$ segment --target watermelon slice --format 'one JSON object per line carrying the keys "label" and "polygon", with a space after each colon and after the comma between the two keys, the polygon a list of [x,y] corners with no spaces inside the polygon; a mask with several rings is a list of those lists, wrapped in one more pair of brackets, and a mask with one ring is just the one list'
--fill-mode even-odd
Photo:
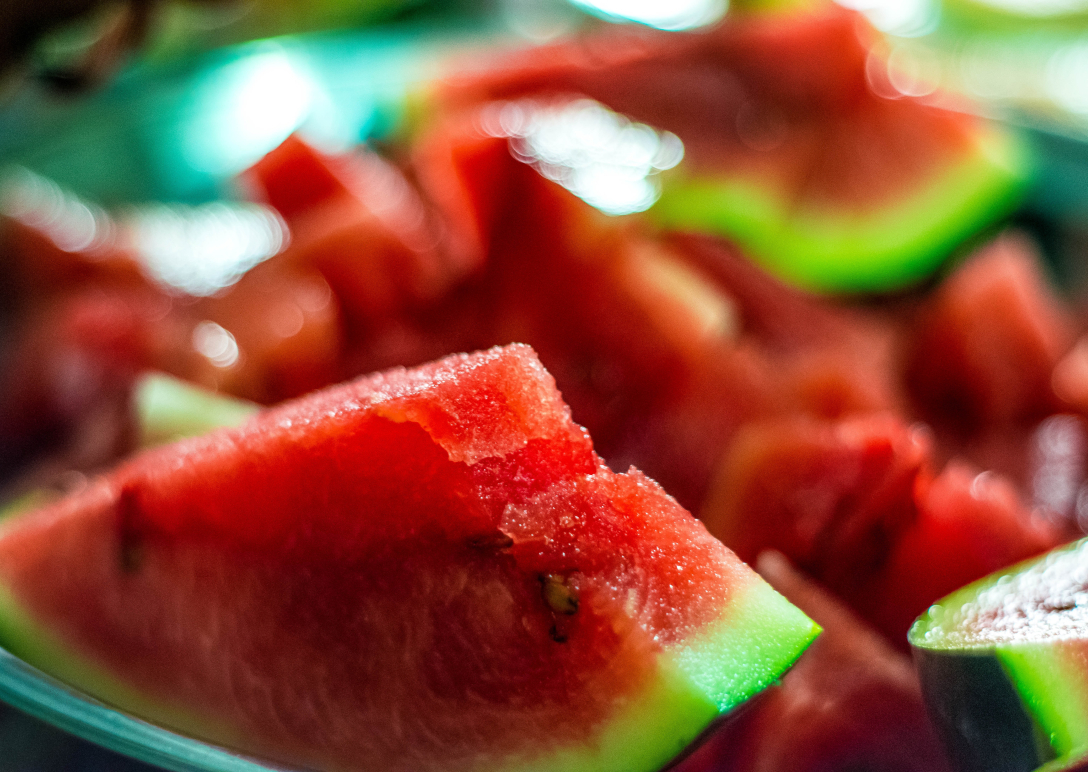
{"label": "watermelon slice", "polygon": [[1084,688],[1088,659],[1088,539],[970,585],[941,600],[915,623],[909,634],[928,703],[958,768],[977,770],[1067,770],[1088,767],[1088,689]]}
{"label": "watermelon slice", "polygon": [[373,376],[267,411],[244,425],[148,452],[59,504],[5,523],[0,534],[0,642],[27,661],[127,711],[227,746],[282,761],[321,769],[408,770],[655,770],[667,763],[712,722],[781,676],[819,629],[739,561],[654,483],[636,471],[618,475],[604,467],[531,350],[517,345]]}
{"label": "watermelon slice", "polygon": [[495,100],[555,100],[583,94],[645,124],[673,132],[684,142],[684,161],[666,177],[662,197],[650,212],[662,227],[718,233],[736,241],[755,259],[780,276],[812,289],[844,291],[883,290],[914,282],[932,272],[962,241],[1009,212],[1021,197],[1030,162],[1017,138],[973,116],[880,88],[877,37],[860,16],[830,4],[789,14],[741,15],[701,34],[619,30],[515,54],[481,73],[464,75],[436,89],[436,102],[449,108]]}

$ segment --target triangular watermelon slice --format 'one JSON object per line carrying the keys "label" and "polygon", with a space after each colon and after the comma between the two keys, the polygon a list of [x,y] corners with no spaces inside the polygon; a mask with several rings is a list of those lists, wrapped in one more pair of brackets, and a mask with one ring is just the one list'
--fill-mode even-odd
{"label": "triangular watermelon slice", "polygon": [[654,770],[662,767],[715,720],[778,678],[814,637],[818,628],[752,572],[640,472],[615,474],[602,464],[530,348],[512,346],[369,377],[268,411],[243,425],[148,452],[57,505],[5,523],[0,533],[0,642],[27,661],[127,711],[246,752],[319,769],[404,770]]}
{"label": "triangular watermelon slice", "polygon": [[977,581],[941,599],[916,621],[908,634],[928,706],[957,769],[1056,772],[1088,769],[1088,617],[1085,612],[1088,595],[1088,540],[1081,540]]}
{"label": "triangular watermelon slice", "polygon": [[771,272],[807,288],[837,291],[886,290],[917,281],[931,273],[960,243],[1010,212],[1022,195],[1030,165],[1019,139],[976,116],[893,91],[874,31],[861,16],[830,3],[773,14],[740,14],[707,31],[684,33],[619,29],[512,54],[505,59],[450,79],[435,89],[435,102],[449,110],[493,100],[533,100],[541,104],[584,95],[642,123],[675,133],[684,143],[684,161],[665,176],[663,194],[650,213],[662,227],[713,233],[729,237]]}

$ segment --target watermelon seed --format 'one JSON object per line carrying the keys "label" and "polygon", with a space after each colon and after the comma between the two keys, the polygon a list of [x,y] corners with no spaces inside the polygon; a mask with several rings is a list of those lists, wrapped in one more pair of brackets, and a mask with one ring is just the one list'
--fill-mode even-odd
{"label": "watermelon seed", "polygon": [[120,566],[123,573],[128,574],[132,574],[138,571],[143,562],[144,554],[143,545],[138,541],[132,538],[122,540],[119,551],[120,557]]}
{"label": "watermelon seed", "polygon": [[567,578],[559,574],[547,574],[541,576],[543,599],[555,614],[572,615],[578,611],[578,598],[574,590],[567,583]]}
{"label": "watermelon seed", "polygon": [[470,548],[485,550],[503,550],[513,546],[514,540],[507,534],[500,531],[492,534],[483,534],[471,537],[468,541]]}
{"label": "watermelon seed", "polygon": [[1070,597],[1066,599],[1050,600],[1042,602],[1042,610],[1045,612],[1054,612],[1069,611],[1075,609],[1077,605],[1076,601]]}
{"label": "watermelon seed", "polygon": [[143,539],[137,530],[136,523],[139,518],[139,505],[136,499],[136,493],[133,489],[126,487],[120,491],[117,502],[118,514],[118,551],[120,570],[126,574],[133,574],[141,567],[144,557],[144,550]]}
{"label": "watermelon seed", "polygon": [[553,624],[549,631],[550,637],[557,643],[566,643],[568,639],[566,633],[560,631],[557,625]]}

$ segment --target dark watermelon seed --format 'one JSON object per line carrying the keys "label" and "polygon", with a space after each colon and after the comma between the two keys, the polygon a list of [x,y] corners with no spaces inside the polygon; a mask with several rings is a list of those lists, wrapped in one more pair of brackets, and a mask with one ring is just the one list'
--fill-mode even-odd
{"label": "dark watermelon seed", "polygon": [[490,551],[497,551],[507,549],[513,545],[513,539],[508,535],[500,531],[490,534],[483,534],[472,537],[468,540],[469,546],[474,549]]}
{"label": "dark watermelon seed", "polygon": [[136,524],[139,518],[139,505],[136,499],[135,491],[129,488],[123,488],[117,500],[118,522],[118,551],[119,565],[122,572],[126,574],[132,574],[139,570],[144,560],[144,548],[143,539],[137,528]]}
{"label": "dark watermelon seed", "polygon": [[144,553],[143,544],[138,540],[134,538],[130,538],[122,541],[119,552],[120,560],[120,567],[123,573],[128,574],[135,574],[140,568],[144,559]]}
{"label": "dark watermelon seed", "polygon": [[568,637],[566,633],[559,630],[558,625],[554,625],[549,630],[550,637],[557,643],[567,643]]}
{"label": "dark watermelon seed", "polygon": [[547,574],[541,576],[542,592],[545,601],[554,614],[573,615],[578,611],[578,598],[574,589],[568,585],[566,576],[558,574]]}

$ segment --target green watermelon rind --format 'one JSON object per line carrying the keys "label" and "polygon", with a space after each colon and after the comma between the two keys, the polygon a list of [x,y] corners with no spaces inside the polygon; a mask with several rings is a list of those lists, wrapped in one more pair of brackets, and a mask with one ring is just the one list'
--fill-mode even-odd
{"label": "green watermelon rind", "polygon": [[1060,757],[1057,761],[1088,755],[1088,692],[1085,688],[1084,662],[1079,668],[1064,657],[1050,644],[1024,644],[1019,646],[997,647],[995,653],[1007,677],[1016,690],[1037,727],[1049,741],[1051,749]]}
{"label": "green watermelon rind", "polygon": [[[115,721],[104,722],[95,711],[63,702],[46,681],[31,691],[3,675],[4,698],[29,713],[82,737],[144,761],[168,767],[182,755],[188,757],[182,767],[237,772],[261,769],[261,765],[214,747],[196,747],[187,740],[188,736],[214,738],[214,742],[230,746],[232,738],[224,732],[221,724],[205,720],[191,711],[150,698],[127,686],[104,668],[74,653],[51,632],[35,622],[5,587],[0,586],[0,647],[48,676],[122,712]],[[155,716],[156,725],[184,734],[170,754],[157,727],[132,726],[131,716]]]}
{"label": "green watermelon rind", "polygon": [[951,32],[1004,32],[1022,35],[1042,32],[1065,33],[1083,31],[1088,25],[1088,9],[1071,9],[1040,14],[1025,13],[976,0],[941,0],[941,24]]}
{"label": "green watermelon rind", "polygon": [[254,403],[216,393],[164,373],[149,372],[140,376],[134,387],[133,398],[141,446],[148,447],[202,434],[223,427],[240,425],[259,411],[259,406]]}
{"label": "green watermelon rind", "polygon": [[820,627],[758,577],[736,595],[720,621],[658,657],[658,679],[609,720],[599,733],[592,747],[565,748],[509,768],[509,772],[629,772],[636,769],[654,770],[665,766],[716,720],[780,679],[821,631]]}
{"label": "green watermelon rind", "polygon": [[[554,750],[495,767],[492,759],[480,772],[609,772],[660,769],[680,753],[714,721],[779,679],[818,634],[819,627],[760,579],[737,593],[720,621],[659,656],[657,677],[639,694],[630,698],[600,729],[592,743]],[[203,720],[192,711],[152,699],[125,685],[120,679],[76,653],[37,623],[5,589],[0,587],[0,643],[13,654],[46,673],[132,715],[146,717],[166,727],[229,747],[233,745],[220,720]],[[138,757],[149,758],[133,748],[117,748]],[[92,733],[87,738],[102,741]]]}
{"label": "green watermelon rind", "polygon": [[733,608],[719,624],[696,636],[673,654],[677,665],[700,691],[712,699],[720,712],[728,712],[778,680],[816,637],[821,628],[762,579],[756,579],[743,592],[744,597],[735,599]]}
{"label": "green watermelon rind", "polygon": [[777,276],[809,290],[844,293],[886,291],[914,284],[932,274],[963,241],[1010,213],[1022,198],[1030,176],[1030,159],[1026,144],[1015,135],[987,126],[977,135],[975,152],[928,181],[905,199],[854,217],[830,210],[796,209],[756,180],[740,177],[696,175],[667,180],[661,197],[649,212],[659,225],[668,229],[705,231],[733,239],[755,260]]}
{"label": "green watermelon rind", "polygon": [[1061,651],[1062,640],[1000,644],[950,642],[938,635],[946,610],[960,608],[972,602],[980,592],[1058,555],[1088,549],[1088,540],[1083,539],[1040,556],[1026,560],[963,587],[937,602],[918,618],[908,633],[908,641],[914,648],[952,655],[993,657],[999,664],[1005,678],[1014,691],[1024,714],[1030,718],[1038,737],[1037,742],[1049,744],[1049,752],[1057,757],[1036,768],[1033,772],[1059,772],[1082,762],[1088,755],[1088,661],[1074,661]]}

